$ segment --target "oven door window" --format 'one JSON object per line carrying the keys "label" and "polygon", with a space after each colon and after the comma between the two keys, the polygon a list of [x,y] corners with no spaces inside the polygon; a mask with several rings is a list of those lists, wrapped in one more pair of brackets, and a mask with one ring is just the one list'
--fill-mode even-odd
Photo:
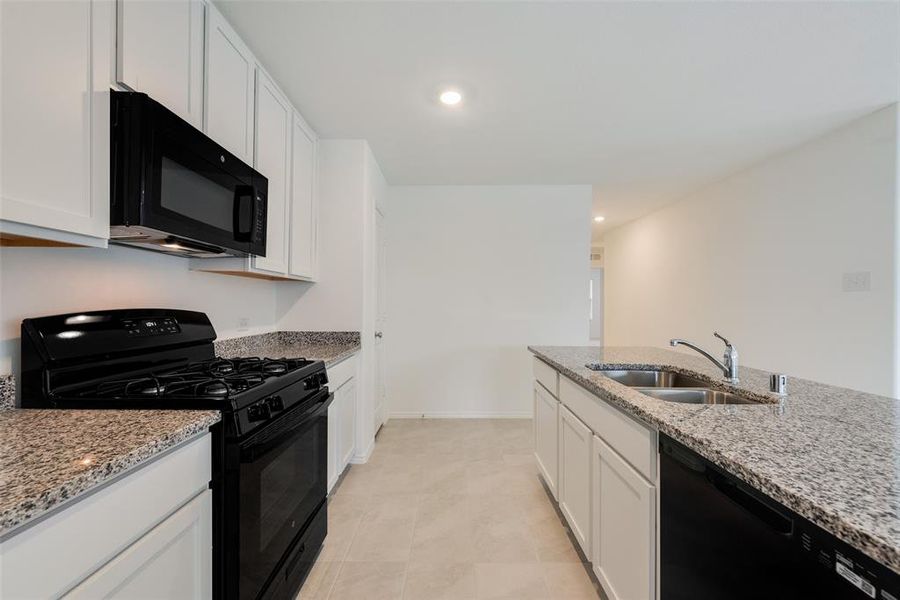
{"label": "oven door window", "polygon": [[[255,598],[297,536],[303,531],[305,524],[326,499],[327,411],[293,426],[277,420],[269,429],[277,428],[279,432],[270,438],[262,432],[241,445],[240,472],[240,598]],[[292,418],[286,414],[283,419]]]}

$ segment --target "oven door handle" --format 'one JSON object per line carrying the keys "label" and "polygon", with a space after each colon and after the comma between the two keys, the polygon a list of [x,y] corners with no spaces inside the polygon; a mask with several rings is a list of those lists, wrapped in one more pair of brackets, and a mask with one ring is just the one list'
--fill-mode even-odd
{"label": "oven door handle", "polygon": [[279,446],[284,439],[291,437],[310,424],[316,419],[326,413],[333,399],[334,395],[325,389],[315,395],[312,401],[295,409],[282,414],[262,429],[239,443],[242,462],[255,460],[274,448]]}

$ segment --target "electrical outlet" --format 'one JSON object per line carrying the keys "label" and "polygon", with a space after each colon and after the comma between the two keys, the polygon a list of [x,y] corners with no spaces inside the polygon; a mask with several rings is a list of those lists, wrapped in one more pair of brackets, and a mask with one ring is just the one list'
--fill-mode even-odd
{"label": "electrical outlet", "polygon": [[871,272],[867,271],[863,271],[859,272],[847,272],[842,275],[842,290],[845,292],[867,292],[871,290]]}
{"label": "electrical outlet", "polygon": [[242,317],[238,319],[238,330],[241,331],[245,331],[249,329],[249,322],[250,322],[249,318],[245,317]]}

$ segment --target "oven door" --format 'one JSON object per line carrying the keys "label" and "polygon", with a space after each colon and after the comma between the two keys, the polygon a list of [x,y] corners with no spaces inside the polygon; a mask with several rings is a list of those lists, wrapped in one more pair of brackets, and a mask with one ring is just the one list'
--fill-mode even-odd
{"label": "oven door", "polygon": [[266,587],[293,543],[304,530],[308,521],[327,499],[327,409],[333,398],[326,388],[311,400],[285,413],[240,443],[239,486],[239,599],[257,598]]}

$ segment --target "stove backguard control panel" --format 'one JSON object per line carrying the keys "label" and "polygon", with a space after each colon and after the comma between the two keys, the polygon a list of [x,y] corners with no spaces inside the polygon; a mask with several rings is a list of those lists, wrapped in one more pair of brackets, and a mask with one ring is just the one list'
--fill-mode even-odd
{"label": "stove backguard control panel", "polygon": [[129,336],[138,337],[179,333],[181,330],[176,318],[164,317],[162,318],[123,319],[122,324]]}

